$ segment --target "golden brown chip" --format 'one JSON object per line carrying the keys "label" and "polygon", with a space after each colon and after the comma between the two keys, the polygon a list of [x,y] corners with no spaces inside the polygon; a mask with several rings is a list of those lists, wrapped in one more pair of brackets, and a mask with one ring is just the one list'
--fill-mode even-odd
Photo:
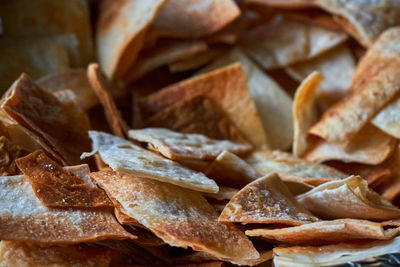
{"label": "golden brown chip", "polygon": [[121,174],[110,171],[102,171],[91,174],[92,179],[125,208],[127,215],[132,217],[170,245],[182,247],[190,247],[199,251],[205,251],[218,258],[234,262],[241,260],[258,259],[259,255],[249,240],[234,225],[218,223],[218,214],[200,193],[181,188],[173,185],[125,174]]}
{"label": "golden brown chip", "polygon": [[36,85],[27,75],[23,74],[13,85],[9,90],[2,105],[2,109],[10,116],[50,154],[64,163],[80,163],[79,157],[82,152],[88,150],[90,140],[87,136],[87,132],[76,125],[80,125],[81,118],[77,118],[67,106],[62,104],[55,96]]}
{"label": "golden brown chip", "polygon": [[79,178],[69,171],[65,170],[58,164],[52,160],[42,151],[37,151],[22,158],[16,159],[16,164],[23,174],[28,177],[30,183],[36,195],[44,206],[55,208],[89,208],[112,207],[112,204],[103,191],[94,187],[90,188]]}
{"label": "golden brown chip", "polygon": [[84,244],[64,246],[48,246],[44,247],[39,245],[28,243],[9,241],[2,241],[0,247],[0,261],[3,266],[17,266],[38,267],[47,266],[70,267],[75,266],[98,267],[107,267],[110,265],[112,258],[112,251],[108,249],[91,246]]}
{"label": "golden brown chip", "polygon": [[239,222],[243,224],[252,223],[257,223],[270,224],[275,223],[291,225],[299,225],[318,221],[319,219],[310,214],[305,208],[298,204],[278,175],[274,173],[258,179],[247,185],[234,196],[226,206],[222,212],[218,220],[220,222]]}
{"label": "golden brown chip", "polygon": [[400,120],[400,100],[398,96],[393,100],[393,101],[379,112],[371,121],[373,125],[379,128],[386,133],[390,135],[399,139],[400,137],[400,124],[398,123]]}
{"label": "golden brown chip", "polygon": [[237,154],[242,154],[250,151],[251,147],[250,145],[236,143],[226,140],[220,140],[212,139],[200,134],[187,134],[176,132],[163,128],[144,128],[146,129],[129,130],[129,137],[132,139],[142,143],[147,143],[150,149],[158,152],[167,158],[175,160],[180,159],[205,160],[210,160],[215,159],[218,155],[224,151],[228,151]]}
{"label": "golden brown chip", "polygon": [[383,226],[379,223],[364,220],[348,219],[339,219],[337,220],[316,222],[293,227],[274,229],[261,229],[247,230],[245,235],[252,236],[257,236],[272,240],[276,240],[280,242],[288,243],[309,244],[324,244],[344,242],[348,242],[354,240],[368,239],[385,240],[391,239],[399,233],[399,228],[384,230]]}
{"label": "golden brown chip", "polygon": [[219,192],[217,193],[203,193],[203,196],[207,198],[210,198],[218,200],[230,200],[234,195],[238,193],[239,190],[234,188],[222,186],[219,187]]}
{"label": "golden brown chip", "polygon": [[8,176],[20,174],[20,172],[17,167],[14,161],[20,157],[25,156],[28,152],[24,149],[14,144],[8,139],[4,136],[0,136],[0,175],[3,176]]}
{"label": "golden brown chip", "polygon": [[389,202],[385,200],[378,194],[371,189],[369,189],[366,181],[359,176],[349,176],[351,177],[341,180],[328,182],[318,186],[306,193],[296,197],[297,201],[314,214],[322,218],[334,219],[339,218],[349,218],[375,220],[379,221],[400,218],[400,210]]}
{"label": "golden brown chip", "polygon": [[102,0],[99,4],[98,18],[96,32],[96,38],[97,54],[100,65],[102,69],[108,78],[119,78],[126,73],[134,61],[138,53],[142,46],[143,39],[145,32],[154,19],[161,7],[167,1],[161,0],[138,1],[134,0],[117,1],[111,0]]}
{"label": "golden brown chip", "polygon": [[261,147],[266,146],[267,142],[258,113],[247,88],[246,74],[240,64],[233,64],[228,66],[206,74],[186,80],[163,89],[141,100],[140,105],[146,117],[152,116],[169,106],[177,102],[186,100],[198,96],[202,95],[211,99],[217,106],[229,119],[240,132],[250,143],[256,147]]}

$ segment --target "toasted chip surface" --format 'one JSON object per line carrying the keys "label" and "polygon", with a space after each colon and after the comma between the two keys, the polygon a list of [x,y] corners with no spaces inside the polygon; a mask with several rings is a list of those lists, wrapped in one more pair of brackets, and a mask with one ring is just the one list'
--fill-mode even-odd
{"label": "toasted chip surface", "polygon": [[100,187],[104,188],[107,194],[118,200],[125,209],[128,215],[132,217],[149,229],[167,243],[174,246],[187,247],[191,247],[196,250],[208,252],[218,258],[232,261],[250,259],[257,259],[259,255],[249,240],[234,226],[230,224],[224,224],[218,223],[218,214],[200,193],[181,188],[173,185],[152,180],[140,178],[133,175],[117,173],[110,171],[100,171],[90,175]]}
{"label": "toasted chip surface", "polygon": [[20,172],[17,167],[15,163],[15,160],[20,157],[25,156],[28,152],[22,148],[14,144],[8,139],[4,136],[0,136],[0,175],[4,176],[8,176],[20,174]]}
{"label": "toasted chip surface", "polygon": [[226,206],[222,212],[218,220],[222,222],[260,223],[268,224],[275,223],[294,225],[299,225],[320,220],[311,214],[304,208],[298,204],[278,175],[274,173],[258,179],[247,185],[234,196]]}

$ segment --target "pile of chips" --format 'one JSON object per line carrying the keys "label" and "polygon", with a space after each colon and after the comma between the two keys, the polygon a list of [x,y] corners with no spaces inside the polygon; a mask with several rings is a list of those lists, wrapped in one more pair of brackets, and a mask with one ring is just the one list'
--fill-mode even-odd
{"label": "pile of chips", "polygon": [[5,0],[0,5],[0,170],[0,266],[187,266],[216,267],[238,265],[255,266],[326,266],[358,261],[400,251],[400,0],[199,0]]}

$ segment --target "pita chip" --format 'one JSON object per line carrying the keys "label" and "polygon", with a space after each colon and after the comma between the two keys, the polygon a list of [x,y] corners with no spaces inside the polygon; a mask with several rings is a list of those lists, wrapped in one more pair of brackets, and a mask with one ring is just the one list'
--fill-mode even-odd
{"label": "pita chip", "polygon": [[288,66],[295,63],[315,57],[332,48],[344,42],[347,38],[346,34],[310,24],[304,23],[298,21],[287,19],[281,16],[276,16],[275,18],[248,31],[242,38],[241,45],[246,53],[255,60],[265,69],[274,69]]}
{"label": "pita chip", "polygon": [[258,112],[247,88],[247,83],[245,71],[240,64],[233,64],[228,66],[175,84],[161,90],[141,100],[140,106],[145,116],[149,117],[177,102],[186,100],[200,95],[208,97],[235,126],[247,141],[256,147],[262,147],[268,145]]}
{"label": "pita chip", "polygon": [[101,104],[102,104],[107,121],[114,134],[118,136],[123,138],[127,135],[129,128],[125,121],[123,119],[110,93],[116,90],[113,90],[111,82],[106,79],[101,72],[97,63],[93,63],[88,66],[87,71],[87,76],[90,84],[92,88],[95,92]]}
{"label": "pita chip", "polygon": [[203,193],[203,196],[207,198],[210,198],[218,200],[230,200],[234,195],[238,193],[239,190],[234,188],[222,186],[219,187],[219,192],[215,193]]}
{"label": "pita chip", "polygon": [[[37,197],[27,177],[21,175],[17,176],[6,176],[0,178],[0,199],[1,203],[0,207],[0,240],[22,241],[39,243],[58,244],[69,244],[100,240],[109,239],[118,239],[135,238],[134,236],[126,232],[117,222],[111,213],[105,210],[72,210],[58,209],[45,207]],[[90,170],[83,171],[81,166],[65,168],[84,180]]]}
{"label": "pita chip", "polygon": [[136,176],[108,171],[102,171],[91,174],[92,179],[112,197],[116,199],[125,209],[127,214],[149,229],[162,240],[170,245],[186,248],[190,247],[198,251],[204,251],[222,260],[234,261],[256,259],[260,256],[251,243],[240,230],[231,224],[224,224],[218,223],[218,214],[200,193],[169,184],[147,179],[140,178]]}
{"label": "pita chip", "polygon": [[169,0],[161,9],[158,15],[152,25],[152,30],[156,31],[158,36],[163,37],[197,38],[209,35],[221,29],[230,23],[240,15],[240,10],[234,0],[221,0],[217,1],[199,0],[189,0],[183,2],[179,0]]}
{"label": "pita chip", "polygon": [[22,74],[20,78],[14,83],[7,93],[1,106],[4,111],[18,123],[21,127],[51,155],[64,164],[71,163],[80,163],[79,157],[81,153],[88,150],[89,141],[85,127],[71,127],[71,125],[78,125],[82,126],[82,118],[75,116],[74,112],[71,107],[60,102],[54,95],[39,87],[27,76],[27,75]]}
{"label": "pita chip", "polygon": [[197,96],[190,99],[179,102],[159,112],[144,122],[144,127],[157,127],[166,128],[175,131],[185,133],[193,133],[202,134],[210,138],[217,139],[223,139],[243,143],[244,139],[236,128],[229,120],[217,107],[210,99],[204,96]]}
{"label": "pita chip", "polygon": [[129,130],[129,137],[141,143],[147,143],[149,148],[150,149],[158,152],[167,158],[175,160],[180,159],[205,160],[211,160],[216,158],[221,152],[226,151],[237,154],[242,154],[250,151],[251,146],[232,142],[227,140],[220,140],[212,139],[200,134],[189,134],[181,133],[162,128],[144,128],[146,129]]}
{"label": "pita chip", "polygon": [[341,45],[319,56],[309,60],[289,66],[286,70],[291,77],[300,82],[314,71],[320,72],[324,78],[319,88],[316,93],[316,98],[328,107],[344,97],[351,84],[352,79],[355,69],[355,61],[348,47],[344,45]]}
{"label": "pita chip", "polygon": [[306,193],[296,197],[297,201],[314,214],[322,218],[336,219],[337,218],[348,218],[374,220],[387,220],[400,218],[400,209],[397,208],[389,202],[385,200],[378,194],[371,189],[369,189],[366,181],[359,176],[349,176],[351,177],[341,180],[328,182],[318,186]]}
{"label": "pita chip", "polygon": [[399,57],[400,53],[398,46],[400,39],[400,27],[389,29],[382,34],[359,63],[353,78],[352,86],[348,95],[343,99],[328,109],[323,115],[320,121],[309,130],[309,133],[319,136],[328,142],[342,147],[346,147],[368,121],[374,117],[376,113],[382,109],[400,90],[399,76],[398,69],[400,65]]}
{"label": "pita chip", "polygon": [[335,0],[314,0],[314,3],[323,9],[335,15],[336,15],[336,20],[342,27],[345,30],[360,43],[366,47],[370,47],[380,34],[389,28],[400,24],[400,4],[396,1],[384,0],[380,1],[366,0],[345,1]]}
{"label": "pita chip", "polygon": [[274,223],[292,225],[301,225],[305,223],[310,223],[320,220],[311,214],[296,201],[278,175],[274,173],[258,179],[247,185],[236,194],[225,207],[218,220],[220,222],[239,222],[243,224],[253,223],[272,224]]}
{"label": "pita chip", "polygon": [[112,254],[111,250],[103,248],[91,246],[84,244],[64,246],[49,246],[45,247],[30,243],[7,241],[2,241],[0,245],[0,261],[3,266],[27,266],[31,267],[52,266],[69,267],[76,266],[99,267],[107,267],[110,265],[112,258]]}
{"label": "pita chip", "polygon": [[293,104],[294,133],[293,150],[293,154],[297,156],[302,156],[309,146],[307,138],[307,131],[314,123],[318,121],[318,113],[317,104],[315,100],[315,95],[320,85],[323,80],[323,76],[318,72],[315,71],[308,76],[300,85],[296,91]]}
{"label": "pita chip", "polygon": [[262,237],[268,239],[286,243],[309,244],[324,244],[344,242],[348,242],[351,240],[360,240],[364,239],[373,240],[386,240],[391,239],[399,233],[399,229],[392,229],[384,230],[384,229],[381,223],[372,222],[364,220],[348,219],[337,219],[339,220],[327,221],[323,221],[311,223],[293,227],[274,229],[255,229],[246,231],[246,235]]}
{"label": "pita chip", "polygon": [[14,144],[8,139],[4,136],[0,136],[0,175],[3,176],[8,176],[20,174],[20,172],[17,167],[15,161],[17,159],[20,157],[25,156],[28,152],[24,149]]}
{"label": "pita chip", "polygon": [[216,183],[201,173],[188,169],[173,161],[146,150],[124,139],[106,133],[94,131],[89,131],[89,135],[92,140],[92,152],[82,154],[82,158],[88,157],[98,152],[104,162],[108,165],[115,171],[129,173],[144,178],[156,180],[167,183],[171,183],[183,187],[203,192],[209,192],[213,193],[218,192],[218,187]]}
{"label": "pita chip", "polygon": [[388,105],[384,108],[372,119],[371,123],[386,133],[394,137],[399,138],[400,138],[400,99],[397,97]]}
{"label": "pita chip", "polygon": [[133,0],[122,1],[104,0],[99,3],[99,12],[96,31],[96,38],[97,54],[100,65],[102,69],[108,78],[121,78],[128,70],[136,58],[138,53],[141,48],[145,32],[154,19],[161,7],[165,2],[165,0],[151,0],[147,1]]}
{"label": "pita chip", "polygon": [[370,242],[366,244],[342,244],[330,245],[319,247],[288,247],[286,248],[280,247],[273,250],[274,257],[273,262],[275,267],[293,267],[326,266],[344,264],[348,262],[353,262],[390,253],[397,253],[400,245],[400,236],[391,240]]}

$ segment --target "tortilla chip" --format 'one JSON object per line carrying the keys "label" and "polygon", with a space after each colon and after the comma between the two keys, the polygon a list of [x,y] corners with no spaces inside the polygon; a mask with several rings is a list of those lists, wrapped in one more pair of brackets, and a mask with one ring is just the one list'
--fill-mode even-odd
{"label": "tortilla chip", "polygon": [[167,183],[171,183],[183,187],[203,192],[209,192],[213,193],[218,192],[218,186],[214,181],[208,178],[203,174],[183,167],[179,164],[173,161],[141,148],[128,141],[106,133],[94,131],[89,131],[89,135],[92,140],[92,152],[82,154],[82,158],[90,156],[98,152],[104,162],[108,165],[115,171],[129,173],[144,178],[152,179]]}
{"label": "tortilla chip", "polygon": [[16,159],[16,164],[23,174],[28,177],[30,183],[36,195],[44,206],[54,208],[70,208],[85,209],[92,208],[113,207],[111,202],[102,190],[94,187],[89,187],[79,178],[69,171],[63,169],[62,167],[45,155],[43,151],[37,151],[22,158]]}
{"label": "tortilla chip", "polygon": [[26,72],[35,79],[47,74],[66,70],[69,66],[69,61],[66,52],[62,46],[53,40],[39,40],[32,42],[25,42],[18,44],[7,46],[9,45],[0,45],[0,56],[1,60],[0,69],[0,92],[1,94],[7,90],[16,79],[20,76],[22,72]]}
{"label": "tortilla chip", "polygon": [[302,159],[296,157],[288,153],[277,151],[256,151],[249,155],[245,160],[260,174],[265,175],[272,173],[278,173],[284,181],[303,181],[311,185],[318,185],[327,181],[327,178],[334,179],[344,178],[348,176],[340,171],[326,165],[315,163]]}
{"label": "tortilla chip", "polygon": [[[14,1],[8,1],[2,5],[0,12],[0,16],[3,20],[4,36],[11,37],[25,37],[50,36],[72,34],[76,36],[79,56],[71,62],[78,63],[73,66],[83,66],[90,62],[93,58],[93,46],[90,22],[89,6],[86,0],[57,1],[49,0],[32,1],[28,0],[16,0]],[[28,72],[25,69],[21,71]]]}
{"label": "tortilla chip", "polygon": [[[31,186],[27,177],[21,175],[17,176],[8,176],[0,178],[0,195],[1,206],[0,213],[0,236],[1,240],[23,241],[29,242],[55,244],[69,244],[108,239],[119,239],[134,238],[136,237],[126,232],[117,222],[111,213],[105,210],[69,210],[50,208],[44,206],[36,196]],[[88,168],[84,173],[81,166],[69,167],[65,169],[71,171],[76,175],[84,180],[83,176],[88,174]]]}
{"label": "tortilla chip", "polygon": [[206,172],[206,176],[213,178],[219,185],[232,186],[240,189],[249,183],[262,176],[253,169],[254,168],[237,156],[227,151],[224,151],[213,161]]}
{"label": "tortilla chip", "polygon": [[241,143],[245,141],[234,125],[229,120],[216,106],[210,99],[204,96],[197,96],[190,99],[179,102],[159,112],[144,122],[144,127],[158,127],[165,128],[184,133],[193,133],[202,134],[210,138],[217,139],[223,139],[235,141]]}
{"label": "tortilla chip", "polygon": [[341,45],[315,58],[289,66],[286,70],[291,77],[300,82],[314,71],[318,71],[323,75],[324,79],[316,93],[316,98],[328,107],[344,97],[351,84],[352,79],[355,69],[355,61],[348,47],[344,45]]}
{"label": "tortilla chip", "polygon": [[69,69],[65,71],[47,75],[43,77],[36,81],[38,86],[51,92],[55,92],[60,91],[67,89],[71,90],[75,93],[77,100],[77,105],[85,111],[97,105],[99,101],[95,93],[92,89],[87,77],[86,73],[86,69],[80,68],[78,69]]}
{"label": "tortilla chip", "polygon": [[398,69],[400,66],[398,43],[400,42],[400,28],[394,28],[384,32],[359,63],[353,78],[353,82],[348,95],[325,112],[320,121],[309,130],[310,133],[321,137],[330,143],[342,147],[346,147],[368,121],[374,117],[376,113],[380,110],[400,91],[400,87]]}
{"label": "tortilla chip", "polygon": [[15,161],[17,159],[20,157],[25,156],[28,152],[24,149],[14,144],[8,139],[4,136],[0,136],[0,175],[3,176],[8,176],[20,174],[20,172],[17,167]]}
{"label": "tortilla chip", "polygon": [[298,204],[278,175],[274,173],[258,179],[247,185],[236,194],[225,207],[218,220],[220,222],[239,222],[243,224],[252,223],[259,223],[268,224],[275,223],[291,225],[299,225],[318,221],[319,219],[310,214],[307,210]]}
{"label": "tortilla chip", "polygon": [[364,46],[370,47],[382,32],[389,28],[400,24],[400,4],[395,1],[386,0],[380,1],[370,1],[360,0],[352,1],[330,0],[316,0],[315,3],[316,4],[327,11],[338,16],[337,21],[348,33]]}
{"label": "tortilla chip", "polygon": [[256,147],[261,147],[266,146],[266,139],[258,113],[247,88],[246,74],[240,64],[233,64],[228,66],[206,74],[183,81],[163,89],[141,100],[140,105],[145,117],[151,116],[171,105],[177,102],[186,100],[200,95],[205,96],[211,99],[236,127],[239,131],[250,143]]}
{"label": "tortilla chip", "polygon": [[160,67],[185,59],[190,58],[203,52],[207,50],[208,48],[207,44],[203,41],[199,40],[164,40],[157,43],[157,46],[151,49],[143,51],[138,57],[134,63],[126,72],[122,79],[125,84],[128,84],[134,81],[148,73]]}
{"label": "tortilla chip", "polygon": [[147,179],[143,179],[132,175],[117,173],[110,171],[102,171],[90,174],[93,180],[111,196],[120,202],[130,216],[149,229],[165,242],[173,246],[190,247],[195,250],[207,252],[220,259],[230,261],[255,259],[260,256],[249,240],[234,225],[217,223],[218,214],[200,193],[192,191],[169,184]]}
{"label": "tortilla chip", "polygon": [[221,0],[217,1],[197,0],[184,1],[176,0],[169,0],[161,9],[158,15],[152,25],[152,29],[156,31],[159,37],[172,37],[197,38],[209,35],[221,29],[227,25],[240,15],[240,11],[234,0]]}
{"label": "tortilla chip", "polygon": [[344,244],[330,245],[319,247],[290,247],[286,248],[280,247],[273,250],[274,257],[273,262],[275,267],[322,266],[327,266],[343,264],[350,262],[355,262],[369,258],[391,253],[397,253],[400,245],[400,237],[394,238],[396,239],[385,241],[377,241],[365,244]]}
{"label": "tortilla chip", "polygon": [[2,241],[0,247],[0,261],[3,266],[27,266],[31,267],[54,266],[72,267],[73,266],[102,267],[107,267],[110,265],[112,258],[112,254],[111,250],[103,248],[90,246],[85,244],[62,246],[50,246],[44,247],[30,243],[7,241]]}
{"label": "tortilla chip", "polygon": [[174,73],[177,72],[183,72],[187,71],[194,70],[208,63],[212,60],[216,58],[220,52],[215,49],[210,49],[205,51],[190,58],[181,60],[173,63],[168,66],[170,72]]}
{"label": "tortilla chip", "polygon": [[175,160],[180,159],[205,160],[210,160],[215,159],[218,155],[224,151],[228,151],[237,154],[242,154],[250,151],[252,146],[236,143],[234,143],[227,140],[220,140],[212,139],[200,134],[187,134],[176,132],[163,128],[144,128],[146,129],[129,130],[129,137],[141,143],[147,143],[149,148],[150,149],[158,152],[167,158]]}
{"label": "tortilla chip", "polygon": [[203,196],[207,198],[210,198],[218,200],[230,200],[234,195],[238,193],[239,190],[234,188],[222,186],[219,187],[219,192],[215,193],[203,193]]}
{"label": "tortilla chip", "polygon": [[379,112],[372,120],[372,124],[388,134],[399,139],[400,139],[400,123],[399,125],[400,117],[400,99],[397,97],[388,105]]}
{"label": "tortilla chip", "polygon": [[103,107],[106,118],[108,123],[114,134],[120,137],[124,138],[128,133],[129,127],[123,119],[110,93],[115,90],[113,90],[111,82],[106,79],[100,71],[97,63],[93,63],[88,66],[87,71],[87,76],[90,84],[92,88],[95,92]]}
{"label": "tortilla chip", "polygon": [[332,48],[346,41],[347,35],[343,33],[324,28],[318,26],[287,19],[281,16],[276,16],[274,19],[258,26],[249,31],[243,36],[241,44],[246,52],[265,69],[274,69],[289,66],[289,65],[315,57]]}
{"label": "tortilla chip", "polygon": [[154,19],[161,7],[165,2],[165,0],[135,1],[135,0],[122,1],[103,0],[99,4],[98,18],[96,32],[96,38],[97,54],[100,65],[102,69],[108,78],[121,78],[128,70],[133,63],[138,53],[142,46],[143,39],[145,32]]}
{"label": "tortilla chip", "polygon": [[358,133],[347,146],[347,150],[343,150],[340,146],[329,143],[323,140],[317,140],[312,144],[307,152],[304,156],[307,160],[319,162],[330,160],[339,160],[347,162],[355,162],[369,164],[377,164],[381,163],[390,156],[396,147],[396,143],[395,139],[368,123]]}
{"label": "tortilla chip", "polygon": [[314,71],[302,82],[296,91],[294,99],[293,108],[294,127],[294,131],[293,154],[297,156],[302,156],[308,148],[309,144],[307,137],[307,131],[314,123],[318,121],[318,113],[317,104],[315,101],[315,95],[320,85],[323,80],[323,76],[318,72]]}
{"label": "tortilla chip", "polygon": [[337,218],[349,218],[360,219],[377,220],[379,221],[400,218],[400,209],[397,208],[389,202],[385,200],[378,194],[371,189],[369,189],[366,181],[359,176],[351,176],[343,180],[341,180],[328,182],[317,187],[302,195],[297,196],[296,199],[306,208],[316,215],[322,218],[336,219]]}
{"label": "tortilla chip", "polygon": [[82,125],[82,120],[76,116],[69,106],[63,104],[52,94],[39,87],[26,75],[22,74],[20,78],[15,82],[9,90],[1,106],[8,114],[52,156],[64,164],[71,163],[80,163],[79,157],[82,152],[88,150],[89,142],[86,130],[79,127],[71,127],[71,125]]}
{"label": "tortilla chip", "polygon": [[339,219],[339,220],[315,222],[294,227],[275,229],[261,229],[247,230],[246,235],[251,236],[255,236],[286,243],[311,244],[324,244],[344,242],[348,242],[352,240],[372,239],[381,240],[386,240],[391,239],[399,233],[399,229],[394,229],[384,230],[383,226],[379,223],[364,220],[346,219]]}

